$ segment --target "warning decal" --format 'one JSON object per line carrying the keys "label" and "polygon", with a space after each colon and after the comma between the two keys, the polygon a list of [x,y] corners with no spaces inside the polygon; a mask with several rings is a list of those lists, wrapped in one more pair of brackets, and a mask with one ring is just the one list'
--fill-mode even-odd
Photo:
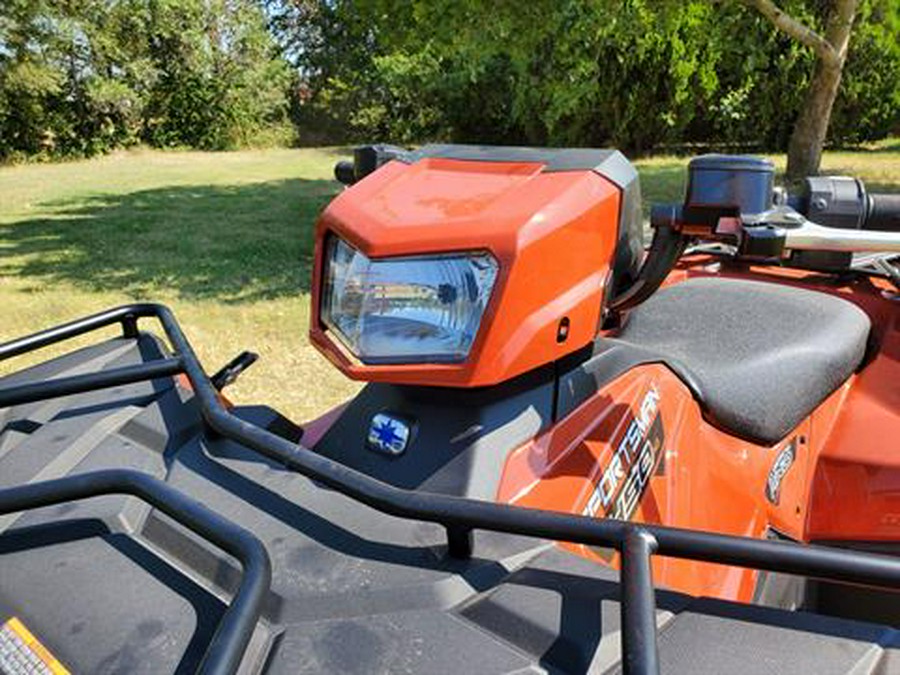
{"label": "warning decal", "polygon": [[0,675],[70,675],[70,673],[34,635],[25,626],[19,619],[12,617],[0,627]]}

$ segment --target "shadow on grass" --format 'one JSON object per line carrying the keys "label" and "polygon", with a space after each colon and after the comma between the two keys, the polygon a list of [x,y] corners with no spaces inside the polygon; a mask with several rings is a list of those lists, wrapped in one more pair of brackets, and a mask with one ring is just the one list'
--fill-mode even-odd
{"label": "shadow on grass", "polygon": [[[293,179],[243,185],[166,187],[118,195],[91,196],[36,205],[40,213],[0,227],[0,275],[17,276],[36,290],[61,282],[86,290],[122,292],[135,299],[151,299],[163,293],[190,300],[207,299],[230,303],[239,303],[293,296],[309,289],[315,218],[340,188],[334,181]],[[673,160],[639,166],[646,214],[651,203],[681,201],[686,173],[683,161]]]}
{"label": "shadow on grass", "polygon": [[245,185],[171,187],[43,204],[41,217],[25,219],[0,227],[0,274],[30,279],[36,288],[57,282],[68,282],[91,291],[123,291],[137,299],[148,298],[164,289],[187,299],[210,299],[238,303],[293,295],[309,289],[314,223],[319,212],[339,188],[333,181],[293,179]]}

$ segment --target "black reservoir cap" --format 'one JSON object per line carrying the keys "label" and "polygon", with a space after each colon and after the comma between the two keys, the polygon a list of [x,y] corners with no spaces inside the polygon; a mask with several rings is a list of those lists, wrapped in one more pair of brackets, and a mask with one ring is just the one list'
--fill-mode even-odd
{"label": "black reservoir cap", "polygon": [[753,156],[739,155],[707,154],[692,159],[688,166],[689,178],[685,206],[705,208],[715,207],[720,208],[737,207],[742,214],[756,214],[770,209],[773,204],[774,177],[775,171],[774,164],[768,159]]}

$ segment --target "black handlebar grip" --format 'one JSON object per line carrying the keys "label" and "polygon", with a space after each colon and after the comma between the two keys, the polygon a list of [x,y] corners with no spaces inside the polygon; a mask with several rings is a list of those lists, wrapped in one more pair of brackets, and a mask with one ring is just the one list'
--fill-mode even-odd
{"label": "black handlebar grip", "polygon": [[868,208],[865,223],[862,229],[873,231],[885,231],[900,232],[900,194],[879,194],[869,193],[868,198]]}

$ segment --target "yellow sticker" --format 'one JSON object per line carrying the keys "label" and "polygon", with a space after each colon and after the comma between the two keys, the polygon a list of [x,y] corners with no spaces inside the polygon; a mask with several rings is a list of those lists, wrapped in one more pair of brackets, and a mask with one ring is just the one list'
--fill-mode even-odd
{"label": "yellow sticker", "polygon": [[12,617],[0,627],[0,675],[16,675],[35,674],[39,673],[43,675],[72,675],[53,655],[28,629],[18,618]]}

